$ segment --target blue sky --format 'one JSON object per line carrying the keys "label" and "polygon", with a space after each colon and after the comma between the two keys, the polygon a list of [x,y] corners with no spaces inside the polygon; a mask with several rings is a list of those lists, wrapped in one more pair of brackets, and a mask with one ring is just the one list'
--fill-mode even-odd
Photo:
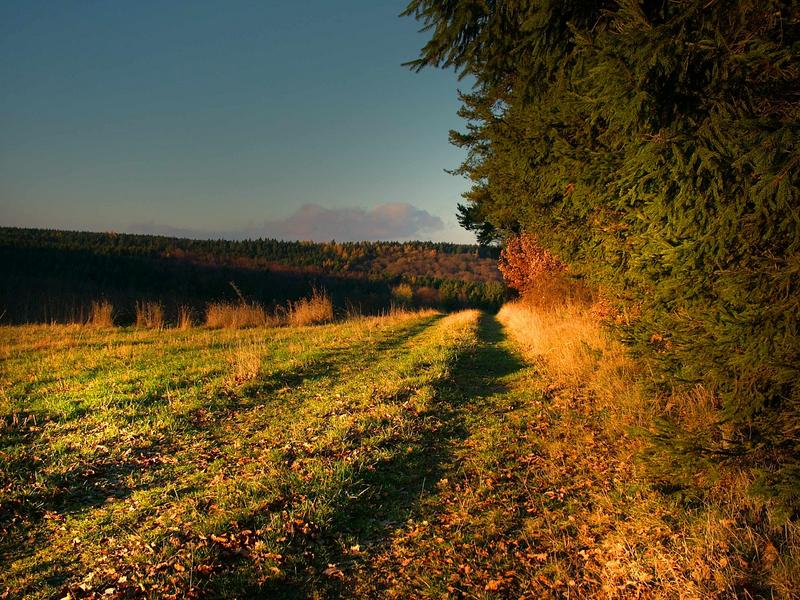
{"label": "blue sky", "polygon": [[314,239],[425,239],[472,242],[473,237],[455,224],[455,207],[468,183],[443,171],[458,165],[463,153],[448,144],[448,129],[461,128],[456,90],[467,86],[448,71],[413,73],[400,64],[415,57],[425,38],[414,19],[398,17],[405,3],[373,0],[308,0],[304,2],[195,0],[188,2],[85,0],[4,0],[0,12],[0,225],[233,237],[256,236]]}

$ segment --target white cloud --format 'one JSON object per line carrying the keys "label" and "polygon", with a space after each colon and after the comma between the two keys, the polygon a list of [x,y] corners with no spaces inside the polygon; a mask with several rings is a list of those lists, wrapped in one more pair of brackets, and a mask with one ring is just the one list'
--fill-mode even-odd
{"label": "white cloud", "polygon": [[326,208],[316,204],[305,204],[286,218],[265,220],[262,225],[219,231],[182,228],[158,224],[153,222],[134,224],[127,228],[130,232],[182,237],[235,239],[256,238],[274,238],[288,240],[338,241],[381,240],[404,240],[429,238],[432,233],[441,232],[445,226],[440,217],[407,203],[383,203],[370,209],[356,208]]}

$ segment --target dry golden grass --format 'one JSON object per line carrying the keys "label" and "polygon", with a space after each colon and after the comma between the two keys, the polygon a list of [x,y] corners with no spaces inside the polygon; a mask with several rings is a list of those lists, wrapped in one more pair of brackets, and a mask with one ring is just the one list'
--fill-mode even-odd
{"label": "dry golden grass", "polygon": [[158,302],[144,302],[137,302],[135,307],[136,317],[136,327],[147,329],[163,329],[165,325],[163,306]]}
{"label": "dry golden grass", "polygon": [[379,313],[378,317],[383,318],[395,318],[400,319],[420,317],[429,317],[439,313],[436,309],[429,308],[411,309],[401,305],[392,302],[387,309],[383,310]]}
{"label": "dry golden grass", "polygon": [[218,302],[208,304],[206,311],[206,325],[211,328],[228,328],[235,329],[247,327],[259,327],[273,325],[275,321],[262,306],[254,303],[239,302],[239,303]]}
{"label": "dry golden grass", "polygon": [[314,289],[310,298],[306,298],[293,302],[289,302],[286,311],[286,324],[293,326],[303,326],[329,322],[333,320],[334,316],[333,305],[331,300],[327,293],[323,290]]}
{"label": "dry golden grass", "polygon": [[505,304],[498,315],[523,353],[533,360],[542,363],[558,384],[576,388],[587,387],[595,403],[615,416],[610,422],[619,430],[632,425],[644,425],[651,422],[652,414],[643,400],[635,383],[637,376],[637,366],[626,353],[624,347],[601,326],[592,307],[584,301],[568,301],[546,304],[517,302]]}
{"label": "dry golden grass", "polygon": [[240,383],[252,381],[258,378],[261,372],[261,366],[262,358],[266,351],[265,345],[262,340],[250,339],[242,339],[237,341],[229,353],[228,358],[230,366],[230,383]]}
{"label": "dry golden grass", "polygon": [[395,324],[410,320],[420,319],[433,317],[441,313],[434,309],[406,309],[392,304],[389,309],[383,311],[377,315],[363,315],[355,313],[347,316],[346,320],[369,330],[383,324]]}
{"label": "dry golden grass", "polygon": [[176,325],[177,329],[186,330],[190,329],[193,325],[193,320],[192,311],[190,307],[185,305],[181,305],[178,310],[178,317]]}
{"label": "dry golden grass", "polygon": [[102,300],[92,302],[88,324],[94,327],[114,327],[113,314],[113,307],[110,301],[104,299]]}
{"label": "dry golden grass", "polygon": [[[724,433],[717,397],[701,387],[656,397],[644,389],[646,374],[597,318],[598,309],[584,295],[568,297],[561,293],[550,294],[545,290],[531,300],[505,304],[498,316],[516,345],[529,360],[539,365],[549,384],[552,407],[559,415],[559,433],[552,431],[543,447],[551,465],[570,464],[572,469],[581,469],[581,459],[571,456],[568,446],[593,448],[584,455],[586,472],[612,472],[618,489],[629,487],[639,490],[636,495],[615,500],[600,492],[590,503],[597,508],[575,517],[587,526],[587,537],[601,541],[593,560],[585,567],[592,570],[609,597],[618,597],[631,579],[644,589],[654,584],[659,591],[654,597],[760,597],[749,582],[766,580],[779,598],[796,598],[800,589],[800,536],[796,524],[772,522],[767,504],[748,493],[754,474],[720,466],[713,481],[704,481],[691,509],[687,509],[673,497],[656,490],[645,464],[636,460],[650,445],[648,438],[630,433],[650,429],[658,418],[668,416],[688,431]],[[639,548],[650,548],[643,555],[630,551],[632,540]],[[625,519],[608,522],[614,511],[626,514]],[[556,466],[551,479],[559,478]],[[633,594],[636,586],[626,588]],[[644,578],[637,582],[636,573]]]}
{"label": "dry golden grass", "polygon": [[289,301],[285,307],[279,307],[274,315],[270,314],[260,304],[247,302],[243,300],[237,303],[220,302],[208,304],[206,312],[206,326],[213,328],[229,328],[233,329],[251,327],[277,326],[283,324],[291,326],[303,326],[330,322],[334,320],[334,313],[332,301],[326,292],[314,289],[310,298],[301,299],[297,301]]}

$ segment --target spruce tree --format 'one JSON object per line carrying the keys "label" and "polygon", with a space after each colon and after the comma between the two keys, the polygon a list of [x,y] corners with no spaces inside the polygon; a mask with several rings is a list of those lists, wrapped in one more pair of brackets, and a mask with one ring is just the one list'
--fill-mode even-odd
{"label": "spruce tree", "polygon": [[656,437],[685,464],[732,463],[759,472],[759,488],[793,512],[800,506],[800,84],[800,5],[789,0],[412,0],[404,14],[418,18],[431,36],[412,68],[449,67],[476,82],[470,93],[462,95],[466,131],[450,133],[453,143],[469,151],[458,172],[474,182],[460,211],[462,223],[488,240],[527,231],[584,277],[624,304],[640,306],[642,316],[623,333],[635,353],[652,366],[659,386],[669,389],[702,385],[720,399],[719,426],[690,434],[669,421],[660,426]]}

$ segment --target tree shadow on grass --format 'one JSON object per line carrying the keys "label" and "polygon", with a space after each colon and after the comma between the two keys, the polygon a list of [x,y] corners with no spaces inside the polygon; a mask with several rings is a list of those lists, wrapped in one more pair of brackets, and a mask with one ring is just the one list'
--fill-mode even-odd
{"label": "tree shadow on grass", "polygon": [[[29,555],[46,542],[46,532],[38,529],[46,513],[70,514],[74,517],[104,504],[112,498],[117,501],[127,498],[134,492],[162,484],[170,478],[170,471],[157,462],[151,465],[147,460],[150,454],[179,454],[180,448],[165,444],[156,431],[152,436],[153,443],[122,459],[103,455],[94,456],[79,468],[45,477],[42,486],[0,507],[0,530],[5,534],[0,542],[0,555],[7,558],[13,555],[16,559]],[[274,392],[283,387],[300,387],[307,383],[336,378],[349,356],[357,357],[360,362],[400,348],[442,317],[438,315],[377,333],[378,341],[365,352],[346,344],[321,353],[308,363],[277,371],[260,381],[222,399],[212,407],[214,416],[218,418],[220,412],[235,412],[242,397],[248,396],[263,404],[272,400]],[[135,412],[137,418],[144,416],[163,398],[165,391],[191,387],[191,378],[182,378],[179,382],[169,381],[148,391],[137,403],[143,410]],[[39,462],[26,460],[27,452],[9,472],[32,479],[34,473],[41,473],[51,463],[50,456]],[[178,426],[186,434],[209,433],[210,424],[207,419],[201,419],[191,411]],[[6,443],[30,447],[39,439],[41,427],[34,432],[21,430]],[[138,485],[129,478],[145,469],[153,475],[145,485]],[[66,581],[71,576],[66,565],[56,561],[62,568],[56,576]],[[29,538],[27,544],[18,544],[25,535]]]}
{"label": "tree shadow on grass", "polygon": [[284,387],[294,388],[301,386],[308,382],[315,382],[326,378],[331,379],[343,371],[346,364],[343,359],[356,353],[360,362],[372,355],[377,355],[398,349],[441,318],[441,314],[415,321],[404,327],[383,332],[383,338],[376,343],[373,349],[359,351],[350,345],[334,348],[315,357],[308,364],[300,364],[285,370],[281,370],[242,388],[242,396],[251,399],[269,401],[271,394]]}
{"label": "tree shadow on grass", "polygon": [[[236,587],[236,593],[248,597],[302,598],[314,596],[335,597],[347,592],[347,578],[327,570],[330,563],[345,571],[360,564],[367,564],[370,555],[378,555],[391,541],[391,533],[416,514],[424,497],[436,489],[437,483],[455,468],[453,450],[468,437],[467,418],[471,406],[507,389],[501,379],[522,369],[525,364],[499,344],[505,337],[501,326],[493,316],[483,314],[478,321],[478,344],[462,352],[450,369],[448,377],[435,385],[436,398],[430,410],[415,416],[416,429],[412,438],[398,438],[382,450],[390,451],[389,456],[364,470],[342,495],[331,518],[312,536],[296,535],[289,540],[284,550],[283,578],[270,581],[265,585],[249,584],[235,571],[236,566],[209,583],[211,589],[220,594],[231,591],[230,585]],[[362,552],[355,556],[346,549],[354,544],[360,546]],[[361,442],[355,438],[351,443],[357,446]],[[399,394],[397,401],[403,401],[404,395]]]}
{"label": "tree shadow on grass", "polygon": [[123,457],[112,455],[96,456],[67,473],[57,473],[41,477],[40,485],[23,494],[10,498],[0,509],[0,555],[4,560],[17,559],[33,554],[39,548],[46,544],[49,533],[38,526],[48,516],[59,519],[80,517],[90,511],[113,501],[120,501],[129,497],[137,489],[149,488],[169,481],[170,474],[160,469],[146,486],[136,485],[130,478],[140,473],[148,458],[159,455],[154,451],[138,447],[135,452]]}

